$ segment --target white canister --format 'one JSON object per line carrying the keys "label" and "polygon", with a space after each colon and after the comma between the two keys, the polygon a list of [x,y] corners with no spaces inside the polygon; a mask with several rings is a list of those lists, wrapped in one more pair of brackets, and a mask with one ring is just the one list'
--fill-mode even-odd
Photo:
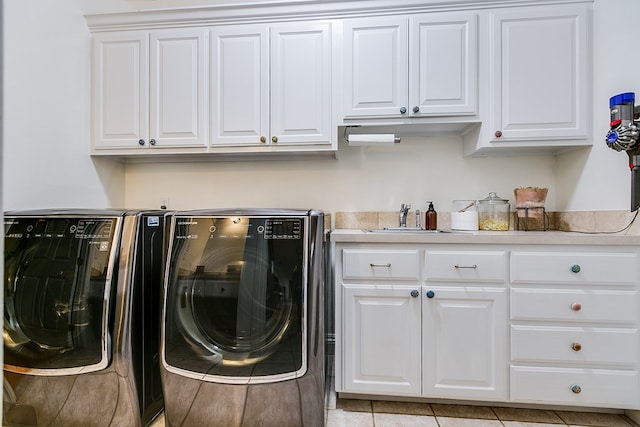
{"label": "white canister", "polygon": [[478,231],[478,213],[476,207],[476,200],[454,200],[451,215],[451,229],[453,230]]}

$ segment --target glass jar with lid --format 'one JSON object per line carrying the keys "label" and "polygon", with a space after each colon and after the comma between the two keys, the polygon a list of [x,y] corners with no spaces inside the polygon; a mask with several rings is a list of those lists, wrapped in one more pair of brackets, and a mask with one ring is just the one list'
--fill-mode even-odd
{"label": "glass jar with lid", "polygon": [[479,230],[492,231],[505,231],[509,230],[510,224],[510,208],[509,201],[501,198],[494,192],[490,192],[488,197],[478,200],[478,208]]}

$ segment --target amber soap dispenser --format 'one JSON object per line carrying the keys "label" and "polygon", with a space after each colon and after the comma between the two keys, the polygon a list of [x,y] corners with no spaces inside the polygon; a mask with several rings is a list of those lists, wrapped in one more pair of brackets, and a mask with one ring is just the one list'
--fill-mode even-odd
{"label": "amber soap dispenser", "polygon": [[429,204],[427,212],[426,210],[425,219],[425,229],[428,230],[436,230],[437,228],[437,213],[434,208],[433,203],[434,202],[428,202]]}

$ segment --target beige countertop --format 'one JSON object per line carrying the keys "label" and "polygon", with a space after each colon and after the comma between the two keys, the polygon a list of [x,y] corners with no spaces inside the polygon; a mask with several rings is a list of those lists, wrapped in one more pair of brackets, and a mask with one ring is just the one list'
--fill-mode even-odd
{"label": "beige countertop", "polygon": [[329,241],[344,243],[410,243],[429,244],[433,243],[446,244],[519,244],[556,245],[640,245],[640,236],[634,235],[627,235],[620,233],[602,233],[598,234],[588,233],[554,231],[550,230],[546,231],[457,231],[443,230],[439,232],[427,232],[423,231],[409,232],[370,232],[360,229],[336,229],[330,232]]}

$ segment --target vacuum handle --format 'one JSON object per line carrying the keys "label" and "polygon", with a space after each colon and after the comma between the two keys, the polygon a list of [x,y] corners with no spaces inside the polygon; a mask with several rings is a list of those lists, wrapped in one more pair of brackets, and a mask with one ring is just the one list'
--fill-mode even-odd
{"label": "vacuum handle", "polygon": [[638,210],[640,207],[640,155],[634,154],[627,152],[629,156],[629,164],[631,171],[631,208],[630,206],[632,212]]}

